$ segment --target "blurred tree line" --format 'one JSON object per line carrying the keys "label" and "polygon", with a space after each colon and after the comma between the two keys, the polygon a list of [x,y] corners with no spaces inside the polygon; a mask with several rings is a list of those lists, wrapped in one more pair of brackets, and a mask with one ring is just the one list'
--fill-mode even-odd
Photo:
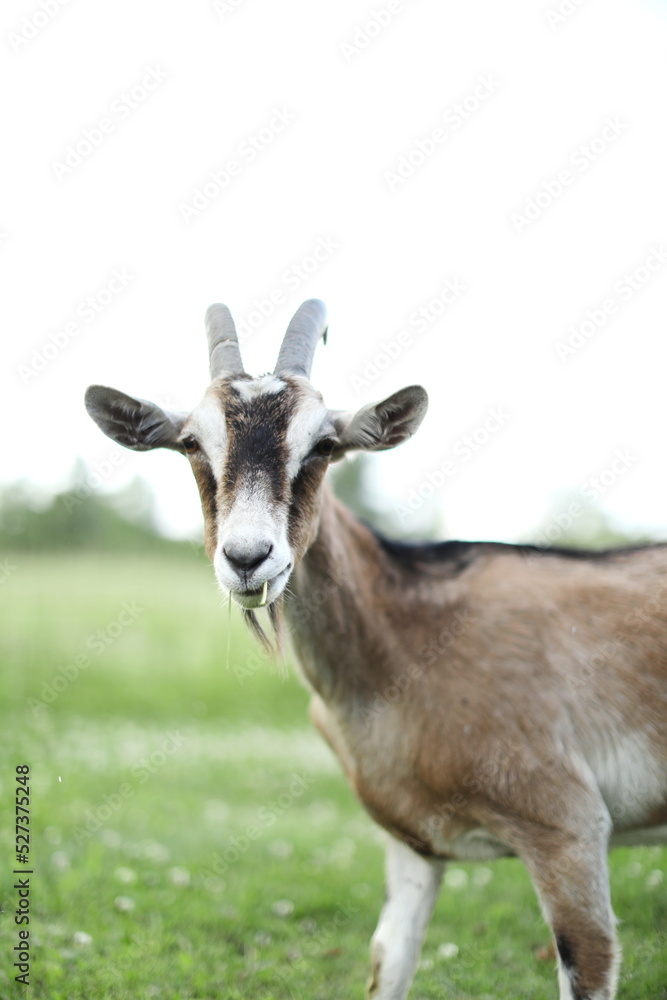
{"label": "blurred tree line", "polygon": [[[0,489],[0,551],[26,550],[35,552],[84,550],[180,553],[186,555],[202,555],[201,539],[175,540],[165,537],[159,530],[155,498],[149,485],[138,477],[116,493],[101,492],[95,484],[95,476],[80,462],[73,472],[70,487],[59,493],[46,495],[30,482],[19,482]],[[446,538],[440,499],[434,496],[408,528],[396,515],[395,507],[378,487],[373,462],[364,456],[340,463],[333,468],[332,481],[337,495],[367,523],[388,537],[425,540]],[[600,549],[651,541],[619,527],[600,506],[576,493],[565,493],[555,497],[550,510],[536,530],[521,540],[547,546]]]}
{"label": "blurred tree line", "polygon": [[45,552],[68,550],[153,552],[162,551],[190,555],[202,550],[201,543],[169,539],[158,530],[155,499],[149,485],[138,477],[116,493],[103,493],[94,485],[95,479],[81,462],[75,469],[70,487],[56,494],[45,494],[31,482],[21,481],[4,487],[0,492],[0,550]]}

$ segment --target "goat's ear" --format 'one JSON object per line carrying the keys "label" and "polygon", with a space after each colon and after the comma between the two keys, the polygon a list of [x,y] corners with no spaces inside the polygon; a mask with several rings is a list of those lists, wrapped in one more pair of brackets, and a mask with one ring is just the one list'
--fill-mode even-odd
{"label": "goat's ear", "polygon": [[380,402],[365,406],[352,416],[340,414],[335,419],[339,432],[340,443],[336,448],[334,457],[341,457],[344,451],[355,449],[365,451],[378,451],[390,449],[402,443],[414,434],[420,425],[426,413],[428,405],[428,395],[422,386],[411,386],[402,389]]}
{"label": "goat's ear", "polygon": [[114,389],[98,385],[88,387],[85,396],[85,403],[88,413],[104,433],[113,440],[128,448],[141,451],[162,447],[185,451],[178,438],[188,414],[165,411],[155,404],[141,399],[134,398]]}

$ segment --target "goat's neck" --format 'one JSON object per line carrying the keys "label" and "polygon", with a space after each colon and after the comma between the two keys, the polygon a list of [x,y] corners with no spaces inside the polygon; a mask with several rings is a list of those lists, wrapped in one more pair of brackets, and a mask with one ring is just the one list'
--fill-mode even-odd
{"label": "goat's neck", "polygon": [[290,634],[303,672],[308,682],[327,703],[345,702],[353,694],[362,697],[370,695],[391,669],[391,624],[387,616],[388,605],[400,603],[400,580],[376,537],[325,487],[317,536],[293,574],[290,583],[291,595],[286,602],[285,609]]}

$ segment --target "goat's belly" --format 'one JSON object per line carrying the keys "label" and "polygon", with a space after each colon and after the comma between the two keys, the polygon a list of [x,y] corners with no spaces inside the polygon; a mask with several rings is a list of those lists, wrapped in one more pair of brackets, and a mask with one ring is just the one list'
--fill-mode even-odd
{"label": "goat's belly", "polygon": [[667,825],[648,827],[622,831],[613,833],[610,840],[610,847],[629,846],[651,846],[667,844]]}
{"label": "goat's belly", "polygon": [[474,828],[452,839],[448,839],[437,834],[432,839],[432,845],[433,851],[436,855],[459,861],[485,861],[515,856],[515,852],[505,843],[483,828]]}
{"label": "goat's belly", "polygon": [[[585,758],[592,771],[602,797],[611,817],[615,836],[623,836],[630,833],[661,826],[667,822],[667,778],[663,761],[658,757],[645,734],[616,731],[611,738],[590,738],[584,749]],[[641,843],[624,839],[623,843]]]}

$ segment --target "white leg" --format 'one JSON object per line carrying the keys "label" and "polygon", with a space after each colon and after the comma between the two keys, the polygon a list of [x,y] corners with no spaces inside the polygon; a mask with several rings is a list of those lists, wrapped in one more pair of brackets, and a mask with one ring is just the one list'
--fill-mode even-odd
{"label": "white leg", "polygon": [[428,923],[437,897],[445,862],[423,858],[401,842],[389,837],[387,849],[386,866],[387,896],[371,946],[372,974],[367,996],[373,1000],[405,1000],[414,974]]}
{"label": "white leg", "polygon": [[557,961],[558,973],[559,995],[559,1000],[573,1000],[573,997],[571,989],[570,979],[559,957]]}

